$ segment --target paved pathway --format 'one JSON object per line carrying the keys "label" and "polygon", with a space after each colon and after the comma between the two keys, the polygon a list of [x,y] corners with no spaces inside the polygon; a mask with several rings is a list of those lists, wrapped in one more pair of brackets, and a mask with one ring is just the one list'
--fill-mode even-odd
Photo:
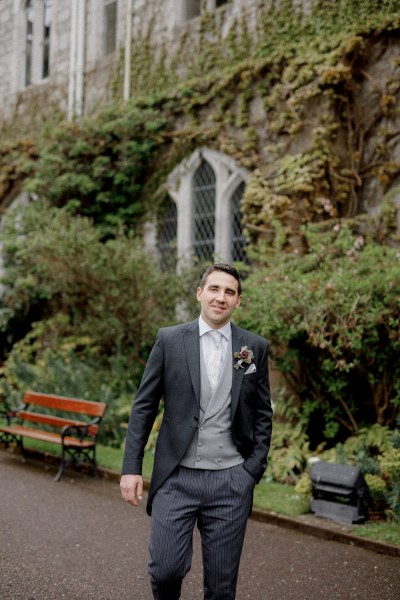
{"label": "paved pathway", "polygon": [[[143,506],[135,510],[120,499],[118,483],[76,475],[64,475],[59,483],[53,482],[54,468],[48,469],[31,461],[22,463],[20,458],[0,449],[0,600],[150,600],[146,569],[149,520]],[[249,521],[239,580],[237,600],[400,600],[400,559],[335,542],[327,541],[271,525]],[[182,600],[202,600],[202,584],[199,539],[196,533],[195,553],[193,567],[184,583]]]}

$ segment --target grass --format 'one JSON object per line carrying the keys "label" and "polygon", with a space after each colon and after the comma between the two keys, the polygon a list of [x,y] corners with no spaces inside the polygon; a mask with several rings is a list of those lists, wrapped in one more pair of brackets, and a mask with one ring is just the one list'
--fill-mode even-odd
{"label": "grass", "polygon": [[400,523],[392,522],[382,522],[380,523],[368,523],[362,526],[358,526],[356,531],[354,532],[361,537],[371,538],[377,540],[393,544],[400,546]]}
{"label": "grass", "polygon": [[274,482],[267,482],[263,480],[255,487],[254,498],[254,507],[271,511],[293,517],[308,513],[310,505],[308,500],[302,495],[295,492],[293,486],[289,485],[281,484]]}
{"label": "grass", "polygon": [[[254,500],[254,508],[266,510],[293,517],[309,513],[309,501],[300,494],[296,493],[292,486],[263,480],[255,487]],[[400,546],[400,524],[393,522],[372,522],[364,525],[357,525],[352,528],[352,533],[360,536],[382,541]],[[98,465],[120,473],[122,461],[123,450],[106,446],[98,445],[96,449]],[[24,439],[24,447],[58,456],[60,452],[60,446],[35,440]],[[150,478],[153,460],[152,452],[145,452],[143,467],[143,475],[146,479]]]}

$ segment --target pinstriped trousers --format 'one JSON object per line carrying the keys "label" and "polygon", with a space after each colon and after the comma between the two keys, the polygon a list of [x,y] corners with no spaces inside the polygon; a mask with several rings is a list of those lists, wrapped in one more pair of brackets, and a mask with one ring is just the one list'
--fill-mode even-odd
{"label": "pinstriped trousers", "polygon": [[204,600],[234,600],[235,596],[240,559],[248,517],[250,513],[255,482],[254,478],[240,465],[222,470],[206,470],[178,467],[156,493],[153,501],[151,522],[149,571],[154,599],[159,600],[179,600],[182,580],[190,569],[192,558],[192,541],[194,528],[197,523],[201,536],[204,578]]}

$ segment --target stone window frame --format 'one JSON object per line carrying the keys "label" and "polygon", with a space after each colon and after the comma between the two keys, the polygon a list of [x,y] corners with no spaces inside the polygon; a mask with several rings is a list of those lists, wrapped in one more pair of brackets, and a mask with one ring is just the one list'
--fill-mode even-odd
{"label": "stone window frame", "polygon": [[193,178],[203,159],[213,168],[216,178],[215,215],[215,235],[214,256],[217,261],[232,262],[232,231],[231,198],[241,183],[246,184],[250,177],[250,173],[245,168],[241,167],[230,157],[216,150],[203,147],[196,150],[186,159],[181,162],[169,175],[167,181],[167,192],[176,204],[177,210],[177,235],[176,246],[178,261],[178,265],[187,266],[191,264],[193,255],[192,233],[193,211],[192,188]]}
{"label": "stone window frame", "polygon": [[[51,63],[52,41],[54,25],[54,7],[55,1],[47,0],[50,4],[51,18],[50,30],[47,39],[45,33],[45,20],[46,0],[35,0],[31,0],[32,20],[31,52],[30,73],[29,81],[27,78],[27,22],[26,13],[29,0],[21,0],[19,6],[20,57],[19,65],[20,63],[19,89],[25,89],[33,85],[47,81],[50,75],[51,69]],[[48,57],[47,72],[48,73],[44,74],[46,53],[45,46],[47,46]]]}

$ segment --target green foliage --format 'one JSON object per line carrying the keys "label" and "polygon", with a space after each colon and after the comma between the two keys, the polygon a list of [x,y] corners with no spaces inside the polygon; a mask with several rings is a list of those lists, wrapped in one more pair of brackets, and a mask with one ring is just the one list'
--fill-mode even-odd
{"label": "green foliage", "polygon": [[297,423],[294,427],[291,423],[279,423],[274,425],[271,444],[271,454],[267,472],[267,476],[280,483],[292,483],[296,481],[305,468],[309,442],[306,435],[302,429],[301,424]]}
{"label": "green foliage", "polygon": [[26,184],[26,190],[39,196],[57,206],[66,206],[78,213],[89,217],[101,228],[104,235],[112,233],[119,224],[124,223],[132,226],[138,223],[145,213],[147,207],[142,198],[143,187],[151,172],[152,161],[163,143],[162,133],[166,126],[166,120],[159,112],[148,109],[140,109],[131,103],[122,108],[109,108],[95,118],[86,118],[79,123],[65,123],[58,126],[50,135],[44,134],[40,141],[41,150],[38,158],[30,165],[32,174]]}
{"label": "green foliage", "polygon": [[311,500],[312,494],[312,483],[311,478],[308,472],[303,472],[299,480],[295,486],[295,488],[294,488],[297,493],[302,494],[310,500]]}
{"label": "green foliage", "polygon": [[394,544],[400,547],[400,523],[392,522],[376,523],[372,522],[365,525],[358,525],[353,533],[362,537],[370,538],[379,540],[383,542]]}
{"label": "green foliage", "polygon": [[287,484],[292,484],[298,482],[299,478],[306,468],[307,463],[307,459],[310,455],[309,448],[309,440],[304,427],[299,418],[299,413],[298,409],[294,404],[291,398],[286,398],[282,391],[277,391],[274,407],[274,423],[272,433],[270,455],[266,475],[266,480]]}
{"label": "green foliage", "polygon": [[86,218],[72,216],[66,209],[53,209],[41,203],[33,203],[17,213],[12,211],[7,216],[7,225],[2,235],[6,265],[0,309],[3,331],[9,321],[35,315],[31,308],[39,305],[42,317],[22,344],[26,345],[33,357],[47,347],[55,348],[73,338],[75,345],[91,348],[101,356],[115,355],[122,351],[132,358],[131,368],[136,374],[142,371],[144,360],[143,355],[153,340],[158,327],[174,320],[175,303],[182,291],[175,275],[161,271],[156,259],[148,255],[141,241],[121,231],[103,244],[99,230]]}
{"label": "green foliage", "polygon": [[349,223],[340,222],[322,231],[310,226],[303,230],[307,253],[301,258],[295,253],[277,253],[264,256],[267,267],[258,270],[246,280],[244,299],[240,315],[240,325],[260,332],[271,341],[271,355],[293,394],[301,401],[302,417],[308,424],[308,431],[313,446],[326,439],[339,440],[355,433],[365,424],[393,425],[400,402],[400,294],[400,271],[398,250],[377,244],[371,238],[352,231]]}
{"label": "green foliage", "polygon": [[379,475],[365,474],[365,480],[368,486],[371,498],[371,509],[374,511],[381,511],[385,508],[386,504],[387,487],[385,481]]}

